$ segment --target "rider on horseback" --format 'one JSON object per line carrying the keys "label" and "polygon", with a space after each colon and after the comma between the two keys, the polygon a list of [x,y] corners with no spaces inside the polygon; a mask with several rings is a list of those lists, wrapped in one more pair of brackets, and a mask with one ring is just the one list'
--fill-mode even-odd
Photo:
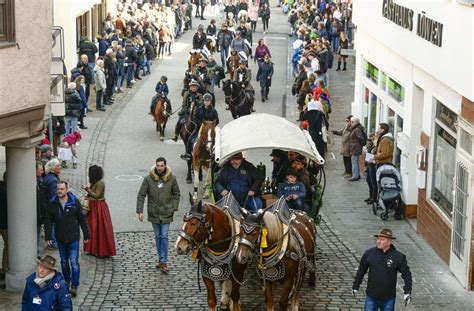
{"label": "rider on horseback", "polygon": [[167,83],[167,77],[163,75],[160,80],[157,84],[155,88],[156,93],[157,93],[152,102],[150,106],[150,110],[149,114],[153,116],[154,112],[157,102],[156,98],[159,98],[159,96],[163,97],[167,104],[166,106],[166,110],[169,114],[171,111],[171,104],[169,99],[167,96],[169,92],[169,89]]}
{"label": "rider on horseback", "polygon": [[182,106],[180,112],[178,113],[179,117],[176,125],[175,132],[175,137],[172,139],[176,142],[178,140],[178,136],[184,123],[185,123],[191,112],[192,103],[198,107],[202,104],[202,94],[198,92],[199,84],[196,80],[192,80],[189,85],[189,90],[184,93]]}
{"label": "rider on horseback", "polygon": [[247,67],[247,60],[243,59],[241,59],[239,63],[239,67],[234,74],[234,81],[236,82],[244,89],[246,96],[252,104],[251,111],[255,113],[255,110],[253,106],[255,92],[251,84],[251,72],[250,68]]}
{"label": "rider on horseback", "polygon": [[189,138],[187,142],[186,149],[186,153],[180,157],[185,160],[190,160],[193,147],[195,141],[199,132],[201,125],[203,121],[215,121],[215,125],[219,125],[219,120],[217,111],[212,105],[212,96],[210,93],[206,93],[203,97],[203,105],[199,106],[196,111],[195,116],[193,121],[196,124],[195,129]]}
{"label": "rider on horseback", "polygon": [[195,73],[200,79],[203,84],[204,84],[206,92],[210,92],[211,86],[211,74],[208,69],[207,67],[208,61],[205,57],[201,58],[199,62],[199,66],[197,68]]}

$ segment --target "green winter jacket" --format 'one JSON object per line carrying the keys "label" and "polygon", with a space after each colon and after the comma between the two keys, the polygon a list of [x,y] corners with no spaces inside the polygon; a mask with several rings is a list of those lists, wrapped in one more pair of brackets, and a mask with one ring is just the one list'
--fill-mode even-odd
{"label": "green winter jacket", "polygon": [[137,197],[137,202],[136,213],[143,213],[145,198],[148,197],[147,204],[148,220],[153,223],[172,223],[174,212],[178,210],[180,195],[180,190],[176,179],[172,174],[171,169],[167,166],[165,175],[161,178],[156,174],[155,167],[154,165],[150,171],[148,176],[145,177],[139,190]]}

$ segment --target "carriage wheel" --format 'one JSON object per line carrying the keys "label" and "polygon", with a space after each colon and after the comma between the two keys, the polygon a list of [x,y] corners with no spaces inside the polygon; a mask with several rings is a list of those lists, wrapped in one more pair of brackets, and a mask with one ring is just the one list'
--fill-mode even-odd
{"label": "carriage wheel", "polygon": [[373,203],[372,206],[373,214],[376,215],[377,215],[377,211],[378,207],[377,208],[377,203]]}
{"label": "carriage wheel", "polygon": [[384,221],[388,220],[388,213],[389,212],[385,211],[380,214],[380,218]]}

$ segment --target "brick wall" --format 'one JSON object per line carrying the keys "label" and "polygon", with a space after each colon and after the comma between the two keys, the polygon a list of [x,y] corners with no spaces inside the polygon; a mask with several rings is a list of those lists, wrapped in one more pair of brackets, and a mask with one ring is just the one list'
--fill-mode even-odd
{"label": "brick wall", "polygon": [[418,189],[418,200],[417,223],[417,231],[446,263],[449,264],[451,241],[451,224],[447,222],[437,209],[428,202],[426,196],[426,191],[423,189]]}

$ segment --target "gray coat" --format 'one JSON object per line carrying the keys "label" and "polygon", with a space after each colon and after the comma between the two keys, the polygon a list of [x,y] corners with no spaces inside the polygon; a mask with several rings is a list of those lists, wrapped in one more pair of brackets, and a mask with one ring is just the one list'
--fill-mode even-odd
{"label": "gray coat", "polygon": [[94,69],[95,79],[95,85],[96,91],[106,90],[106,79],[104,69],[96,65]]}

